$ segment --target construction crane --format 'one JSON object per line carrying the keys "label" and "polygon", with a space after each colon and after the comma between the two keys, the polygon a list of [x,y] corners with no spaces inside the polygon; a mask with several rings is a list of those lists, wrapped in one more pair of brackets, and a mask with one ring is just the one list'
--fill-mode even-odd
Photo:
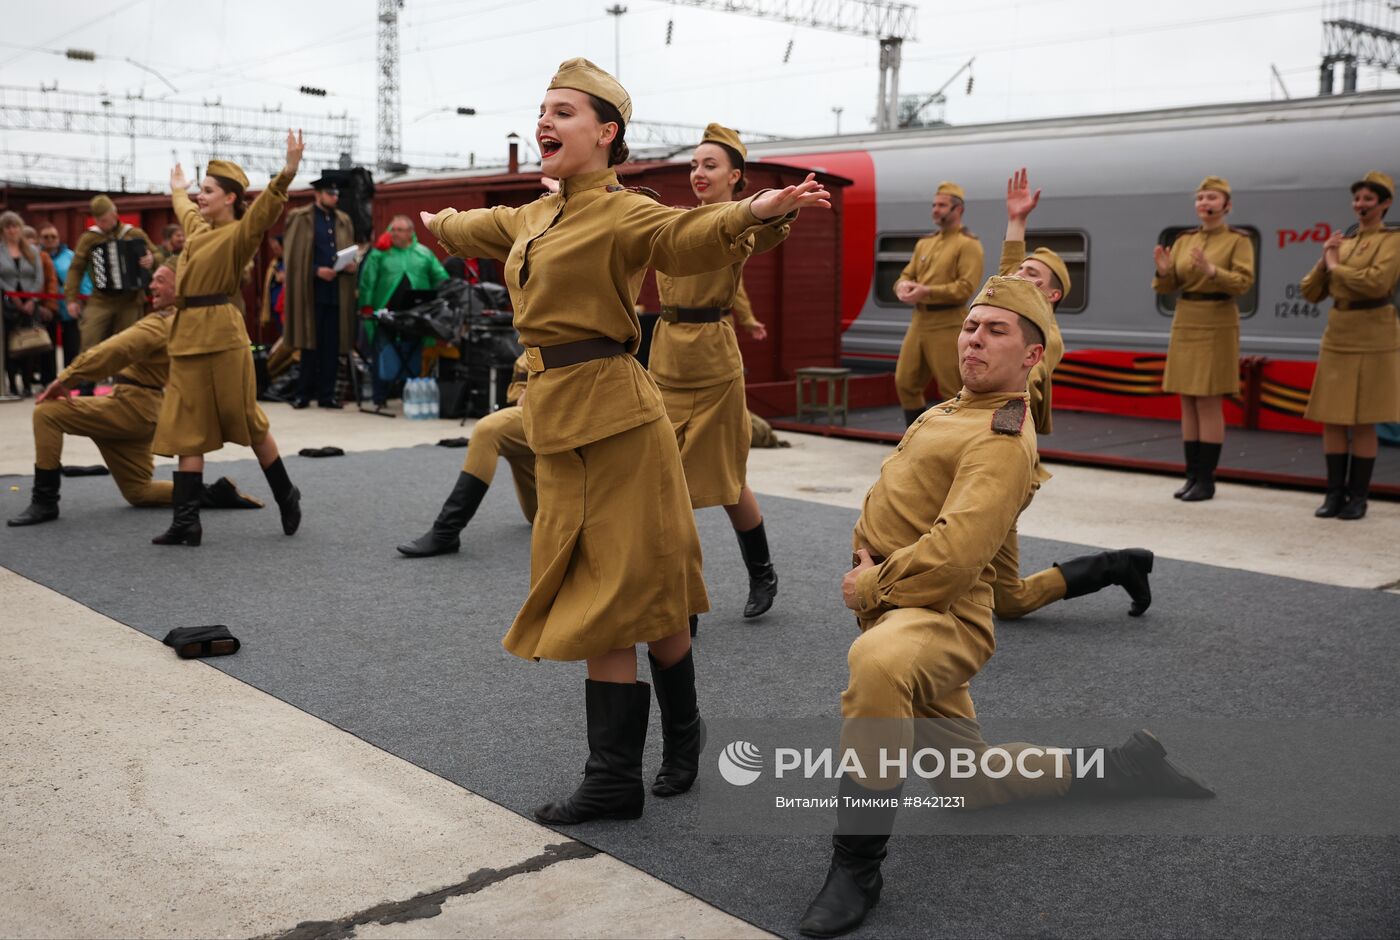
{"label": "construction crane", "polygon": [[401,172],[401,115],[400,110],[398,18],[405,0],[379,0],[378,6],[379,72],[377,114],[378,135],[377,146],[377,164],[381,173]]}
{"label": "construction crane", "polygon": [[880,74],[876,111],[876,130],[893,130],[898,126],[899,78],[903,41],[914,40],[916,8],[913,4],[875,0],[668,0],[672,4],[746,15],[841,33],[878,38]]}
{"label": "construction crane", "polygon": [[[901,98],[898,126],[902,128],[926,126],[927,122],[922,121],[921,116],[924,109],[933,104],[945,105],[947,100],[945,93],[949,86],[964,72],[969,72],[967,91],[971,92],[973,78],[970,74],[975,57],[968,59],[937,91],[925,96],[912,95]],[[942,123],[941,115],[935,123]]]}

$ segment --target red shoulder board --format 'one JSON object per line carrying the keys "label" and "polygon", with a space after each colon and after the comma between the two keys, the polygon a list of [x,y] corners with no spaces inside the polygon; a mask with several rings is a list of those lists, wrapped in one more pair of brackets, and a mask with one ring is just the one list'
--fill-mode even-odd
{"label": "red shoulder board", "polygon": [[991,428],[994,432],[1010,435],[1020,435],[1027,413],[1027,404],[1025,398],[1018,398],[1010,401],[996,410],[993,415]]}

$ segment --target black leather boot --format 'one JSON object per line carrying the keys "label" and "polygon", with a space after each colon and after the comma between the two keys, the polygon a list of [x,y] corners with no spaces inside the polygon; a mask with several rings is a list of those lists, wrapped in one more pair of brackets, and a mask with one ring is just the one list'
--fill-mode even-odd
{"label": "black leather boot", "polygon": [[239,491],[235,483],[227,477],[222,477],[213,484],[204,486],[201,495],[201,504],[203,508],[227,509],[259,509],[265,505],[259,500]]}
{"label": "black leather boot", "polygon": [[698,711],[692,651],[687,651],[684,657],[670,667],[663,669],[655,658],[648,654],[655,693],[660,711],[663,740],[662,763],[650,791],[656,796],[667,797],[684,793],[691,788],[698,774],[699,758],[706,742],[706,726]]}
{"label": "black leather boot", "polygon": [[642,779],[642,761],[648,722],[651,691],[646,683],[614,683],[586,680],[587,734],[590,754],[585,765],[584,780],[570,797],[538,807],[534,814],[541,822],[558,825],[570,825],[598,819],[634,819],[642,816],[645,794]]}
{"label": "black leather boot", "polygon": [[1367,514],[1369,486],[1376,458],[1360,458],[1353,455],[1350,461],[1350,470],[1346,488],[1348,501],[1338,514],[1338,518],[1344,520],[1359,520]]}
{"label": "black leather boot", "polygon": [[1180,498],[1185,502],[1202,501],[1212,499],[1215,494],[1215,470],[1218,465],[1223,445],[1219,443],[1200,442],[1196,479],[1191,486]]}
{"label": "black leather boot", "polygon": [[262,470],[272,490],[280,511],[282,527],[285,535],[291,536],[297,532],[302,518],[299,489],[291,483],[282,460],[280,456]]}
{"label": "black leather boot", "polygon": [[200,546],[202,539],[202,527],[200,521],[200,509],[203,493],[202,472],[187,472],[175,471],[172,499],[173,515],[172,524],[166,532],[152,539],[154,545],[179,545]]}
{"label": "black leather boot", "polygon": [[746,619],[760,616],[771,608],[776,595],[778,581],[775,569],[772,564],[763,520],[752,529],[743,532],[735,531],[749,575],[749,592],[743,614]]}
{"label": "black leather boot", "polygon": [[54,520],[59,517],[59,507],[61,479],[61,468],[43,469],[36,466],[35,469],[30,504],[23,512],[7,521],[7,526],[14,527],[29,526]]}
{"label": "black leather boot", "polygon": [[689,623],[689,631],[692,638],[696,637],[698,632],[698,614],[691,614],[688,619]]}
{"label": "black leather boot", "polygon": [[396,550],[409,557],[426,557],[457,552],[460,548],[460,533],[474,515],[490,485],[468,473],[460,471],[454,487],[429,531],[414,541],[399,545]]}
{"label": "black leather boot", "polygon": [[[1078,798],[1165,796],[1181,798],[1212,798],[1216,793],[1205,781],[1190,771],[1175,765],[1167,759],[1165,747],[1151,732],[1144,729],[1133,733],[1124,745],[1114,748],[1104,747],[1103,776],[1075,777],[1067,796]],[[1065,761],[1072,761],[1077,769],[1081,758],[1076,754]],[[1092,751],[1092,748],[1076,748],[1075,751]]]}
{"label": "black leather boot", "polygon": [[[833,856],[825,883],[811,903],[799,924],[799,930],[803,935],[822,938],[838,936],[857,928],[878,902],[883,883],[879,867],[887,854],[886,847],[897,811],[902,785],[889,790],[869,790],[848,777],[843,777],[840,786],[837,831],[832,839]],[[894,806],[851,807],[849,800],[893,801]]]}
{"label": "black leather boot", "polygon": [[1185,460],[1185,483],[1173,493],[1174,498],[1181,500],[1194,484],[1196,479],[1196,468],[1199,461],[1199,455],[1200,445],[1199,441],[1183,441],[1183,445]]}
{"label": "black leather boot", "polygon": [[1324,454],[1327,470],[1327,480],[1325,500],[1313,514],[1320,518],[1331,518],[1339,515],[1347,503],[1348,499],[1347,471],[1348,453]]}
{"label": "black leather boot", "polygon": [[907,428],[913,424],[923,413],[924,409],[903,409],[903,413]]}
{"label": "black leather boot", "polygon": [[1153,568],[1154,556],[1151,551],[1139,548],[1125,549],[1082,556],[1057,564],[1066,583],[1066,599],[1094,593],[1110,585],[1123,586],[1131,598],[1130,616],[1141,616],[1148,608],[1152,601],[1148,575]]}

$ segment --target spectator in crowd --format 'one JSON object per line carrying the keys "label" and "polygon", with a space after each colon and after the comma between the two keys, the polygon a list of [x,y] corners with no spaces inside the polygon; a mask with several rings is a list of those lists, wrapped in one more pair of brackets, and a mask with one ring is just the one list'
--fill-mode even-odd
{"label": "spectator in crowd", "polygon": [[169,261],[173,263],[183,249],[186,237],[183,228],[178,224],[172,223],[166,225],[162,231],[162,242],[152,250],[157,266]]}
{"label": "spectator in crowd", "polygon": [[355,334],[355,262],[337,272],[334,266],[338,251],[355,246],[352,220],[337,208],[340,193],[336,181],[323,175],[312,183],[315,193],[313,203],[287,214],[284,248],[288,275],[284,284],[284,337],[290,346],[300,350],[300,387],[293,407],[306,408],[314,395],[320,407],[338,409],[336,385],[340,357],[348,353]]}
{"label": "spectator in crowd", "polygon": [[[384,236],[365,260],[359,286],[359,302],[361,314],[367,317],[375,310],[393,306],[397,297],[409,290],[428,290],[436,287],[448,278],[448,273],[432,251],[418,242],[412,220],[407,215],[397,215],[392,219]],[[383,346],[382,337],[377,336],[377,324],[371,319],[366,319],[365,330],[370,344],[373,393],[375,405],[382,408],[387,402],[389,388],[379,371],[379,353]]]}
{"label": "spectator in crowd", "polygon": [[285,278],[285,262],[283,254],[283,234],[278,234],[269,239],[270,262],[263,281],[261,296],[259,321],[261,326],[265,328],[275,322],[279,336],[283,331],[283,305]]}
{"label": "spectator in crowd", "polygon": [[36,328],[46,331],[56,314],[56,306],[53,300],[28,295],[55,294],[59,288],[52,260],[24,235],[25,224],[17,212],[7,211],[0,214],[0,289],[3,293],[3,312],[6,340],[4,352],[11,392],[28,398],[35,370],[51,382],[55,372],[52,341],[45,348],[14,355],[10,355],[10,345],[21,331],[29,332]]}
{"label": "spectator in crowd", "polygon": [[[41,249],[50,257],[58,281],[61,285],[66,279],[68,270],[74,255],[73,250],[63,242],[56,226],[51,223],[46,223],[39,228],[39,242]],[[60,299],[57,304],[58,343],[62,348],[65,368],[78,356],[81,346],[81,336],[77,322],[69,311],[66,301]]]}

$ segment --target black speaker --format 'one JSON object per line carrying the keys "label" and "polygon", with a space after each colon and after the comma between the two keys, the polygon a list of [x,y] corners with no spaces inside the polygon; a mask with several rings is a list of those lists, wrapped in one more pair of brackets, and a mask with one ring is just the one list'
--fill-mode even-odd
{"label": "black speaker", "polygon": [[349,216],[352,222],[355,242],[361,243],[374,240],[378,233],[373,231],[373,198],[376,191],[371,172],[366,167],[354,167],[350,169],[325,169],[321,175],[336,182],[339,190],[338,208]]}

